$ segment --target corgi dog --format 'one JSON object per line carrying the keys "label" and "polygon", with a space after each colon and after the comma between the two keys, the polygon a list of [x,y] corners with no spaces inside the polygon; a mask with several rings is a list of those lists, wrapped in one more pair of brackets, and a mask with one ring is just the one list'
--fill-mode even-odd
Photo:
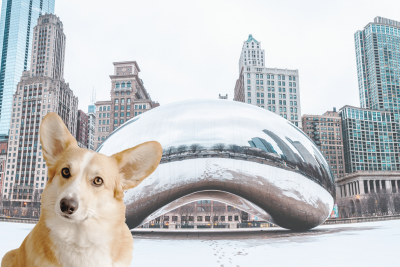
{"label": "corgi dog", "polygon": [[41,214],[38,222],[25,239],[19,248],[8,252],[2,259],[1,267],[80,267],[91,267],[108,266],[116,267],[129,266],[132,260],[133,238],[130,231],[125,223],[125,212],[126,208],[123,201],[124,191],[137,186],[157,168],[162,155],[162,146],[157,142],[153,141],[144,143],[116,154],[108,156],[78,147],[77,142],[56,113],[48,113],[43,119],[40,129],[40,138],[44,158],[48,168],[48,182],[41,196]]}

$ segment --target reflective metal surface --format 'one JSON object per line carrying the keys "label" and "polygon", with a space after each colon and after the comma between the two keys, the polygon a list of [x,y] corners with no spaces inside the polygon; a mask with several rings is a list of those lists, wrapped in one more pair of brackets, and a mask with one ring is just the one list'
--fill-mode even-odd
{"label": "reflective metal surface", "polygon": [[216,200],[237,206],[241,203],[248,207],[242,209],[285,228],[296,230],[310,229],[324,222],[333,208],[334,182],[327,163],[317,147],[300,129],[281,117],[264,109],[248,104],[224,100],[189,100],[158,107],[132,119],[113,132],[97,151],[108,156],[147,141],[154,140],[160,142],[164,150],[163,158],[157,170],[137,187],[126,192],[124,200],[127,206],[127,223],[130,228],[134,228],[151,219],[187,203],[203,198]]}

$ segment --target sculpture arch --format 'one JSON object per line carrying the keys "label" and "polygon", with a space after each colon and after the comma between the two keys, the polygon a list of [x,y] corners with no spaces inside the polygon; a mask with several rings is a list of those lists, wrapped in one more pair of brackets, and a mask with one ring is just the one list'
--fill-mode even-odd
{"label": "sculpture arch", "polygon": [[156,171],[135,188],[126,192],[124,200],[127,206],[127,223],[130,228],[135,228],[154,217],[158,217],[180,203],[188,203],[205,196],[229,204],[234,198],[237,203],[243,203],[253,211],[248,213],[258,212],[259,217],[286,228],[296,230],[310,229],[324,222],[333,208],[334,182],[328,165],[323,156],[313,142],[298,128],[286,120],[262,108],[242,103],[223,100],[192,100],[165,105],[144,113],[130,120],[115,130],[99,148],[98,152],[109,155],[151,140],[159,141],[164,149],[163,157]]}

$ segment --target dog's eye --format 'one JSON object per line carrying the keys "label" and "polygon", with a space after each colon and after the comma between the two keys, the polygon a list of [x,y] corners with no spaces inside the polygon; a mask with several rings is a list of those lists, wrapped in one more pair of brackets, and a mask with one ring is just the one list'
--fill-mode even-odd
{"label": "dog's eye", "polygon": [[63,168],[61,172],[62,176],[67,179],[70,178],[71,175],[70,172],[69,168]]}
{"label": "dog's eye", "polygon": [[101,186],[103,183],[103,179],[99,177],[96,177],[93,181],[93,185],[97,186]]}

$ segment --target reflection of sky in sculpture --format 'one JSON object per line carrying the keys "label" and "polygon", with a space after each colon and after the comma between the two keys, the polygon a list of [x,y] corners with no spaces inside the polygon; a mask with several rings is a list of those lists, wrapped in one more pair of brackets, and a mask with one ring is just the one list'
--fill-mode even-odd
{"label": "reflection of sky in sculpture", "polygon": [[[156,140],[163,146],[164,154],[158,169],[138,186],[127,193],[124,200],[127,205],[127,225],[132,228],[137,226],[147,218],[164,211],[171,202],[192,193],[207,190],[217,190],[236,195],[242,199],[250,202],[266,211],[277,224],[290,229],[309,229],[323,222],[330,213],[334,191],[334,182],[327,163],[315,144],[299,129],[285,119],[267,110],[243,103],[224,100],[189,100],[158,107],[132,119],[113,132],[105,142],[99,147],[98,151],[108,156],[147,141]],[[196,143],[203,147],[202,151],[169,152],[169,148],[184,145],[189,146]],[[215,145],[221,143],[225,145],[225,149],[219,150]],[[267,149],[265,145],[273,147]]]}

